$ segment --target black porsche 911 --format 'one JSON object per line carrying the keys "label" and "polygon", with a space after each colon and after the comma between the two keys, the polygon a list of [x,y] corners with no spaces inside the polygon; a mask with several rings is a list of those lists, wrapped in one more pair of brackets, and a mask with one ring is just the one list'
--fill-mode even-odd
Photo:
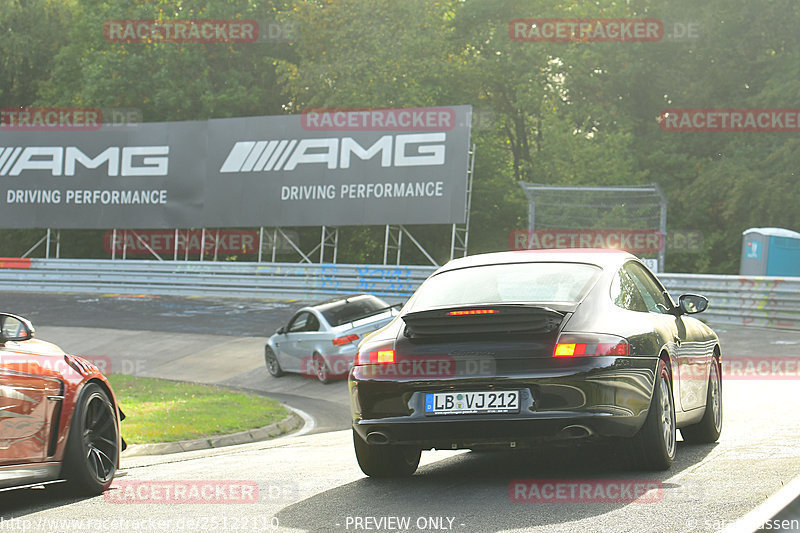
{"label": "black porsche 911", "polygon": [[709,301],[701,295],[685,294],[675,303],[659,281],[637,257],[623,251],[586,249],[503,252],[473,256],[448,262],[424,282],[393,321],[361,342],[349,379],[355,453],[362,471],[373,477],[411,476],[418,466],[422,449],[464,449],[523,448],[546,442],[584,442],[590,439],[621,439],[635,469],[668,470],[675,456],[677,428],[687,443],[706,443],[718,440],[722,422],[720,348],[718,337],[707,325],[688,315],[705,311]]}

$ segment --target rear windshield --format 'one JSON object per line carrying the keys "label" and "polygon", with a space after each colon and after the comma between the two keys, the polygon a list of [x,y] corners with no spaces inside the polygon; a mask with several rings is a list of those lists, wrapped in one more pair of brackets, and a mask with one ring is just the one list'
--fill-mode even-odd
{"label": "rear windshield", "polygon": [[335,327],[376,313],[383,309],[387,308],[388,304],[376,297],[370,296],[362,296],[357,298],[345,300],[341,300],[331,303],[321,305],[317,308],[323,315],[330,325]]}
{"label": "rear windshield", "polygon": [[444,272],[429,279],[422,285],[410,302],[408,312],[440,307],[493,303],[578,303],[592,286],[601,269],[593,265],[573,263],[556,263],[536,262],[480,266]]}

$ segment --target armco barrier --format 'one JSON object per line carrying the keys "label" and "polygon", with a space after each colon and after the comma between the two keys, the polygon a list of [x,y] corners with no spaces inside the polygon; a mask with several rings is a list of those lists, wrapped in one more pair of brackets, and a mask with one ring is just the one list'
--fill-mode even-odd
{"label": "armco barrier", "polygon": [[658,275],[675,300],[680,294],[689,292],[701,294],[709,298],[710,302],[708,310],[699,316],[711,323],[722,324],[800,329],[800,277],[752,277],[724,275],[662,274]]}
{"label": "armco barrier", "polygon": [[330,295],[366,292],[394,299],[406,299],[434,271],[434,267],[416,266],[318,264],[276,263],[90,260],[55,259],[32,259],[24,270],[11,263],[0,264],[0,290],[56,292],[102,292],[126,294],[236,296],[305,299],[316,299]]}
{"label": "armco barrier", "polygon": [[[320,264],[116,260],[33,259],[29,261],[0,259],[0,290],[28,291],[99,292],[131,294],[268,297],[312,300],[331,295],[368,292],[394,300],[406,299],[434,271],[435,267],[417,266]],[[689,292],[703,294],[710,299],[709,309],[700,316],[711,323],[800,329],[800,278],[752,277],[717,275],[660,274],[660,278],[675,299],[681,294]]]}

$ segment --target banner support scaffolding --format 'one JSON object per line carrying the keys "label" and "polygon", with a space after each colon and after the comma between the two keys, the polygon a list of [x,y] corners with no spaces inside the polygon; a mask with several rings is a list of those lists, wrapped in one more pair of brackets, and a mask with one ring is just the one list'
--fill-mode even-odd
{"label": "banner support scaffolding", "polygon": [[[49,259],[50,255],[52,235],[52,230],[48,227],[44,236],[22,255],[21,258],[26,258],[36,250],[40,246],[44,243],[45,245],[45,258]],[[60,238],[61,234],[60,230],[56,230],[55,235],[55,259],[60,258]]]}
{"label": "banner support scaffolding", "polygon": [[473,144],[469,153],[470,161],[467,178],[466,203],[465,222],[462,224],[452,224],[450,261],[457,257],[464,257],[468,255],[469,232],[473,182],[475,158],[476,146]]}

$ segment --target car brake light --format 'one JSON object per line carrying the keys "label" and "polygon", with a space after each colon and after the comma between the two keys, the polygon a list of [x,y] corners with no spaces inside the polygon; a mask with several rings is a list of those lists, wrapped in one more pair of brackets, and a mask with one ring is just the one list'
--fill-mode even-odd
{"label": "car brake light", "polygon": [[492,314],[496,314],[500,311],[493,309],[474,309],[470,310],[463,310],[451,311],[446,314],[452,316],[477,315]]}
{"label": "car brake light", "polygon": [[357,354],[355,363],[356,365],[373,364],[395,363],[395,351],[390,349],[386,350],[379,350],[367,352],[360,352]]}
{"label": "car brake light", "polygon": [[625,339],[608,335],[564,335],[556,345],[553,352],[553,357],[573,357],[596,356],[629,356],[629,347],[628,343]]}
{"label": "car brake light", "polygon": [[359,336],[355,334],[345,336],[336,338],[332,340],[333,345],[337,346],[341,346],[358,340]]}

